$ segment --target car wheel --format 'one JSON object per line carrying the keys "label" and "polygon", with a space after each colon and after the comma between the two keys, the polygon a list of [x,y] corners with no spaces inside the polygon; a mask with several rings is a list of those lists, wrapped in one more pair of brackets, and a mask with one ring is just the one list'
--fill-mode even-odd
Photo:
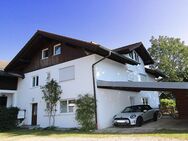
{"label": "car wheel", "polygon": [[138,117],[136,121],[136,125],[137,127],[141,127],[143,123],[143,121],[142,117]]}
{"label": "car wheel", "polygon": [[156,113],[154,113],[153,117],[153,121],[157,121],[158,117],[158,114]]}

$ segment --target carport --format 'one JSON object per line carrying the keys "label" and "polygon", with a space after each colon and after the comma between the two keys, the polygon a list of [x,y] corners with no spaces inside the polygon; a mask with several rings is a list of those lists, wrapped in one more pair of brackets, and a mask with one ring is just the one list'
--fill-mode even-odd
{"label": "carport", "polygon": [[182,119],[188,119],[188,82],[133,82],[115,81],[108,81],[98,80],[97,82],[97,86],[98,88],[109,89],[119,90],[132,91],[171,91],[176,97],[176,101],[177,107],[179,114],[179,118]]}

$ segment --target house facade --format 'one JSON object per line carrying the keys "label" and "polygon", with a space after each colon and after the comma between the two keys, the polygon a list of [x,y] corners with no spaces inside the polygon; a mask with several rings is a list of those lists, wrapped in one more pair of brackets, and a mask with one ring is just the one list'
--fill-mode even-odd
{"label": "house facade", "polygon": [[[61,99],[57,104],[57,109],[55,126],[67,128],[79,127],[79,126],[75,118],[75,112],[76,108],[75,101],[79,95],[90,94],[96,98],[97,124],[98,128],[100,129],[108,127],[112,125],[113,116],[121,111],[127,106],[139,104],[147,104],[156,109],[159,105],[159,97],[158,92],[150,91],[126,91],[120,90],[99,88],[97,85],[97,80],[111,81],[134,82],[155,82],[158,77],[163,76],[159,72],[145,68],[145,66],[153,63],[153,61],[141,42],[113,50],[106,49],[100,45],[93,43],[78,40],[42,31],[37,31],[34,35],[23,48],[7,66],[4,73],[18,79],[17,86],[12,94],[13,100],[12,99],[13,104],[9,104],[6,106],[16,106],[22,109],[26,110],[24,124],[29,125],[38,125],[41,127],[48,127],[48,117],[45,110],[47,105],[42,98],[43,95],[40,86],[42,86],[52,79],[55,79],[60,85],[62,90]],[[9,88],[0,88],[0,95],[5,90]]]}

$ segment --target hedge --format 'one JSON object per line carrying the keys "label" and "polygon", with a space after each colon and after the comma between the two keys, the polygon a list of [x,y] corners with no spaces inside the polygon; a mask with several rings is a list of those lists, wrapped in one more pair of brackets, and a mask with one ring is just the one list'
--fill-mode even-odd
{"label": "hedge", "polygon": [[16,107],[13,107],[9,108],[0,108],[0,131],[3,131],[12,129],[16,128],[17,124],[17,117],[19,109]]}

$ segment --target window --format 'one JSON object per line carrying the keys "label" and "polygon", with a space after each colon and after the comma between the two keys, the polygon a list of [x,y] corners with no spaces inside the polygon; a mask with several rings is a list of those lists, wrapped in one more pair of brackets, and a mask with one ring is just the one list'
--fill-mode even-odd
{"label": "window", "polygon": [[139,61],[139,57],[137,53],[135,51],[134,54],[134,58],[138,63]]}
{"label": "window", "polygon": [[39,86],[39,76],[33,76],[32,79],[32,87],[36,87]]}
{"label": "window", "polygon": [[147,97],[143,97],[142,100],[143,105],[148,105],[148,98]]}
{"label": "window", "polygon": [[54,55],[58,55],[61,54],[61,44],[58,44],[54,46]]}
{"label": "window", "polygon": [[66,67],[59,70],[59,81],[63,81],[74,80],[75,78],[75,67],[73,66],[68,66],[70,67]]}
{"label": "window", "polygon": [[137,52],[133,51],[129,53],[129,57],[134,60],[138,62],[139,62],[139,54],[138,56]]}
{"label": "window", "polygon": [[130,58],[134,59],[133,52],[130,52],[129,55]]}
{"label": "window", "polygon": [[48,58],[49,54],[49,51],[47,47],[46,49],[42,50],[42,59],[44,59]]}
{"label": "window", "polygon": [[64,100],[60,101],[60,113],[71,113],[75,112],[75,100]]}

